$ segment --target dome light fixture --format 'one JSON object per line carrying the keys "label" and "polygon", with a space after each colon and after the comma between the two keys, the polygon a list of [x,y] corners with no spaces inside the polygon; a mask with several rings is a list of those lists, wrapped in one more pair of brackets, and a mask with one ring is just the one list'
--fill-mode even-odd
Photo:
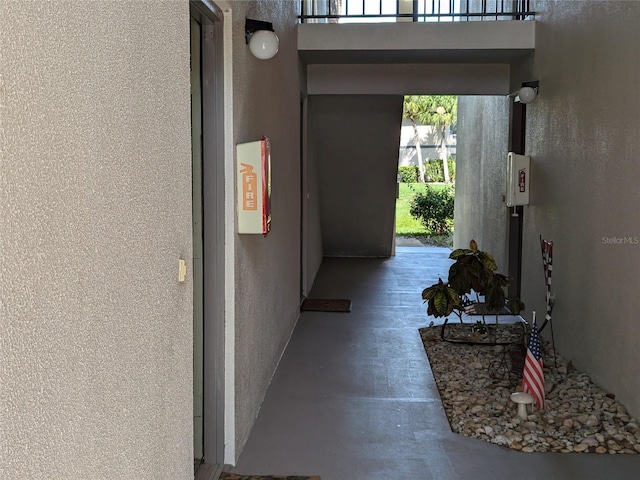
{"label": "dome light fixture", "polygon": [[522,87],[518,93],[518,98],[521,103],[527,104],[533,102],[537,95],[537,90],[531,87]]}
{"label": "dome light fixture", "polygon": [[521,87],[518,91],[513,94],[515,102],[526,104],[532,103],[537,97],[539,81],[533,81],[529,82],[522,83]]}
{"label": "dome light fixture", "polygon": [[264,60],[272,58],[277,54],[279,46],[279,40],[273,29],[272,23],[257,20],[245,19],[245,38],[251,52],[256,58]]}

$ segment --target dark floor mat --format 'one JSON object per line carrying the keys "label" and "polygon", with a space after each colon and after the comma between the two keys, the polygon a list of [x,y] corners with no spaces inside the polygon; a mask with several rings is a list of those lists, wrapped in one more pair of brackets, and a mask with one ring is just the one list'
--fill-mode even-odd
{"label": "dark floor mat", "polygon": [[223,472],[220,477],[220,480],[321,480],[320,476],[273,476],[269,475],[265,476],[243,475],[236,474]]}
{"label": "dark floor mat", "polygon": [[316,299],[306,298],[301,305],[301,311],[309,311],[332,312],[351,312],[351,301],[347,299]]}

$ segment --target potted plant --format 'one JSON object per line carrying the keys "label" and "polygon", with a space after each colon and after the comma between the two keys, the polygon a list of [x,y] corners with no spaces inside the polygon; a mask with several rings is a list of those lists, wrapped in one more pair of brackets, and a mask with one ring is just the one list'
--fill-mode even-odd
{"label": "potted plant", "polygon": [[[505,312],[516,315],[525,308],[523,302],[517,298],[507,298],[504,290],[509,284],[509,278],[502,274],[497,272],[497,265],[492,255],[479,249],[475,240],[471,240],[469,249],[456,249],[449,256],[456,261],[451,265],[446,283],[441,279],[435,284],[423,290],[422,295],[423,300],[428,304],[427,314],[436,317],[447,317],[453,313],[462,321],[462,315],[469,306],[476,305],[482,309],[482,323],[485,323],[484,314],[496,314],[496,324],[498,314]],[[476,296],[476,302],[471,301],[469,297],[473,292]],[[479,302],[480,297],[484,297],[484,302]]]}

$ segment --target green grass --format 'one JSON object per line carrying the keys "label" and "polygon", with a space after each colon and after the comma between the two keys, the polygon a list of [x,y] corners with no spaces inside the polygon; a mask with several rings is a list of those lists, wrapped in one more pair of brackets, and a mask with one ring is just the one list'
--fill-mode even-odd
{"label": "green grass", "polygon": [[[419,220],[412,217],[409,212],[411,201],[413,197],[416,193],[424,191],[426,184],[418,183],[399,183],[399,197],[396,201],[396,235],[405,236],[428,236],[429,232]],[[441,189],[446,186],[443,184],[430,184],[430,186],[436,189]]]}

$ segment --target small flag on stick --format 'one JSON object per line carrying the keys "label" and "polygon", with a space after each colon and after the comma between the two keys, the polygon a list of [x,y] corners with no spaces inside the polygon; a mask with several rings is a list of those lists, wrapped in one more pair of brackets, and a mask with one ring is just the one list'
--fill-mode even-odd
{"label": "small flag on stick", "polygon": [[544,408],[545,395],[542,353],[539,335],[536,324],[536,314],[534,310],[530,337],[525,359],[522,389],[533,396],[537,408],[540,409]]}
{"label": "small flag on stick", "polygon": [[475,302],[474,302],[467,297],[465,296],[462,300],[462,304],[464,311],[467,315],[471,315],[476,313],[476,306]]}

